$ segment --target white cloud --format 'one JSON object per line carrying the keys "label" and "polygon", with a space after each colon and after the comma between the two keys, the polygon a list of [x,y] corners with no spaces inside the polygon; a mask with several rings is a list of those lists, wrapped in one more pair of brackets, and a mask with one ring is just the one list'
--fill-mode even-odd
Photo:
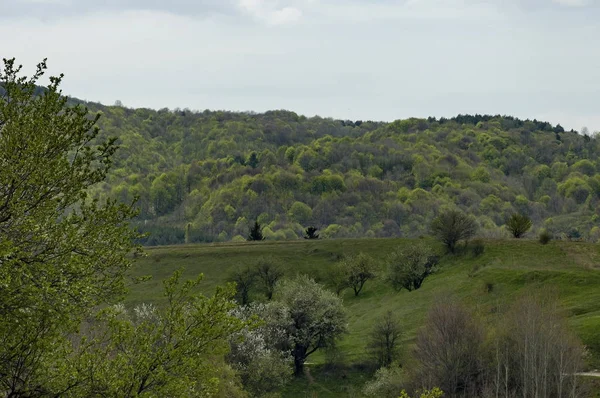
{"label": "white cloud", "polygon": [[271,25],[280,25],[293,23],[299,21],[304,13],[300,9],[294,6],[287,6],[281,7],[279,0],[239,0],[239,7],[248,14]]}
{"label": "white cloud", "polygon": [[25,4],[46,5],[53,5],[68,6],[72,4],[72,0],[22,0]]}
{"label": "white cloud", "polygon": [[292,23],[298,21],[302,16],[302,11],[296,8],[292,7],[285,7],[285,8],[271,12],[268,18],[269,23],[277,25],[282,24]]}
{"label": "white cloud", "polygon": [[585,6],[589,4],[589,1],[585,0],[552,0],[553,2],[564,6],[573,7],[581,7]]}

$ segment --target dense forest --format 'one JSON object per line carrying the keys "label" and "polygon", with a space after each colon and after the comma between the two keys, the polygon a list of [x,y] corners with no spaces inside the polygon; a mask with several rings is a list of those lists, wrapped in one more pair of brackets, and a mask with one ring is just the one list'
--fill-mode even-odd
{"label": "dense forest", "polygon": [[246,239],[251,225],[258,219],[267,240],[298,239],[308,225],[317,227],[324,238],[415,236],[426,234],[432,219],[445,209],[457,208],[477,217],[483,237],[499,237],[506,234],[504,223],[514,212],[528,215],[533,222],[532,235],[544,228],[558,238],[598,240],[600,231],[596,225],[600,192],[599,141],[595,138],[535,120],[520,120],[509,116],[461,115],[450,119],[438,118],[400,120],[390,123],[336,120],[318,117],[304,117],[288,111],[272,111],[260,114],[210,111],[130,109],[125,107],[85,103],[91,111],[101,113],[99,124],[103,137],[116,136],[120,147],[107,181],[97,188],[97,195],[128,202],[138,198],[139,214],[135,221],[142,232],[152,232],[142,243],[151,245],[190,242],[208,242]]}

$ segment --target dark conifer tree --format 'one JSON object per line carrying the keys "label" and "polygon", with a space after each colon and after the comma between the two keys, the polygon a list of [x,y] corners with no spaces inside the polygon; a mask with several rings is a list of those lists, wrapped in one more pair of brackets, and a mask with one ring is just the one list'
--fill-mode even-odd
{"label": "dark conifer tree", "polygon": [[256,220],[254,224],[255,225],[251,227],[249,235],[247,240],[250,241],[261,241],[265,239],[262,233],[262,231],[263,227],[259,224],[257,220]]}
{"label": "dark conifer tree", "polygon": [[304,238],[307,239],[319,239],[319,234],[317,233],[318,229],[314,227],[310,226],[312,227],[308,227],[305,231],[305,235]]}

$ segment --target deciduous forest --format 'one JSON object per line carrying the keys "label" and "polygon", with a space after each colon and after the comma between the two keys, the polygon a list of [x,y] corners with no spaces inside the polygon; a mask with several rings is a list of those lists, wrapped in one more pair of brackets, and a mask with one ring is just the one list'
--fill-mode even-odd
{"label": "deciduous forest", "polygon": [[86,103],[92,112],[100,112],[99,126],[104,137],[118,137],[119,150],[115,155],[113,167],[106,181],[96,189],[96,195],[130,202],[137,197],[140,212],[135,221],[141,232],[153,232],[141,242],[148,245],[245,240],[252,225],[257,221],[264,227],[263,233],[266,240],[287,240],[300,238],[307,227],[319,228],[322,238],[363,237],[416,237],[427,233],[428,224],[444,209],[457,208],[475,216],[484,237],[503,237],[506,233],[505,223],[516,212],[532,219],[534,234],[543,229],[557,238],[599,240],[600,230],[596,225],[600,192],[599,141],[594,137],[535,120],[520,120],[509,116],[461,115],[451,118],[406,119],[393,122],[353,121],[301,116],[289,111],[272,111],[260,114],[211,111],[129,109],[125,107]]}

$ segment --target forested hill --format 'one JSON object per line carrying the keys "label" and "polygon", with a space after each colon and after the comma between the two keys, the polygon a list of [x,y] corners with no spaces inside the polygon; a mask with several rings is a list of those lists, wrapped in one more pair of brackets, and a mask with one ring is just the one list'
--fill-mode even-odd
{"label": "forested hill", "polygon": [[529,215],[534,223],[533,235],[543,227],[555,234],[597,240],[600,236],[597,225],[600,191],[600,145],[597,139],[542,122],[495,116],[460,116],[450,119],[411,119],[385,123],[309,118],[286,111],[270,111],[262,114],[206,111],[130,109],[118,106],[108,107],[86,102],[91,111],[103,113],[99,123],[103,135],[118,136],[121,148],[116,155],[113,169],[106,183],[98,188],[98,194],[129,201],[137,194],[140,213],[137,221],[141,229],[152,233],[143,243],[154,244],[240,240],[247,236],[249,224],[256,219],[265,226],[264,233],[267,239],[299,239],[307,226],[318,226],[323,237],[362,237],[415,236],[426,234],[431,220],[442,208],[457,207],[477,217],[483,237],[505,235],[503,225],[508,216],[517,212]]}

